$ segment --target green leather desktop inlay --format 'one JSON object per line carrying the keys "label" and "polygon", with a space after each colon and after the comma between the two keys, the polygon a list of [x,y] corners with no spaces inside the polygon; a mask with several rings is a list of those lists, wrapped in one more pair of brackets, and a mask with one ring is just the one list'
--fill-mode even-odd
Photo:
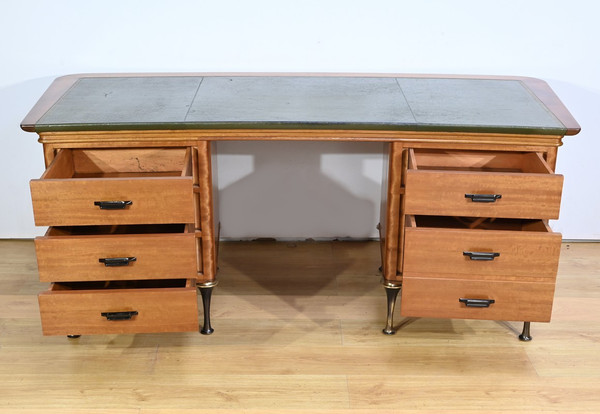
{"label": "green leather desktop inlay", "polygon": [[564,126],[518,80],[458,79],[437,79],[399,78],[398,82],[401,87],[417,123],[433,126],[442,126],[444,130],[449,127],[458,128],[485,126],[491,129],[516,128],[560,129]]}
{"label": "green leather desktop inlay", "polygon": [[414,119],[395,80],[390,78],[318,77],[206,77],[200,89],[186,120],[190,122],[225,124],[233,123],[265,125],[272,123],[300,126],[304,124],[347,124],[354,125],[371,124],[375,125],[398,124],[414,124]]}
{"label": "green leather desktop inlay", "polygon": [[567,130],[542,103],[518,80],[423,78],[285,76],[260,76],[208,77],[174,76],[82,77],[34,124],[37,131],[147,129],[267,128],[323,128],[522,133],[561,134]]}
{"label": "green leather desktop inlay", "polygon": [[55,125],[80,129],[88,129],[92,125],[98,129],[109,129],[113,125],[145,125],[178,123],[184,121],[186,115],[201,82],[202,77],[100,77],[98,78],[83,78],[77,81],[38,122],[35,129],[50,128]]}

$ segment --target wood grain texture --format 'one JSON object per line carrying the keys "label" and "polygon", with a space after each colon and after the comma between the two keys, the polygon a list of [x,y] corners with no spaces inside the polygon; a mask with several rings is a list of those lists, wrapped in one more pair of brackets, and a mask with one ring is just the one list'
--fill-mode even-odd
{"label": "wood grain texture", "polygon": [[112,131],[81,131],[43,132],[39,134],[40,142],[58,144],[68,148],[74,146],[104,147],[132,145],[149,146],[187,145],[195,140],[219,141],[242,140],[275,141],[327,141],[390,142],[399,141],[426,145],[437,142],[443,149],[445,143],[449,143],[451,148],[457,149],[462,148],[467,149],[471,146],[481,144],[494,148],[510,150],[509,144],[528,151],[534,151],[538,148],[562,146],[562,135],[536,135],[485,133],[426,132],[406,131],[372,131],[366,130],[304,129],[300,130],[288,129],[279,130],[275,129],[262,130],[254,129],[216,129],[214,130],[154,130],[134,131],[130,130]]}
{"label": "wood grain texture", "polygon": [[213,161],[211,143],[207,141],[199,141],[197,144],[197,168],[194,174],[197,174],[199,186],[198,191],[199,204],[198,207],[199,223],[202,230],[202,251],[201,251],[203,267],[203,272],[200,276],[199,283],[213,282],[216,278],[217,270],[218,236],[219,238],[218,227],[219,224],[215,217],[218,212],[215,198],[217,197],[218,192],[216,179],[213,182]]}
{"label": "wood grain texture", "polygon": [[432,149],[428,150],[422,149],[410,149],[409,168],[419,170],[439,170],[462,171],[498,171],[527,173],[552,174],[553,172],[538,153],[530,152],[473,151],[462,151],[438,149]]}
{"label": "wood grain texture", "polygon": [[[35,222],[38,226],[101,225],[172,223],[192,223],[195,218],[192,188],[193,179],[188,165],[191,161],[185,149],[140,149],[139,153],[125,150],[78,150],[64,149],[59,152],[40,179],[32,180],[30,184]],[[103,210],[93,204],[97,201],[132,201],[131,205],[122,210]]]}
{"label": "wood grain texture", "polygon": [[[559,413],[597,413],[600,409],[600,326],[596,323],[600,305],[600,244],[563,243],[552,323],[532,325],[533,342],[521,343],[516,338],[522,324],[492,321],[415,318],[397,318],[398,333],[392,337],[380,334],[385,315],[385,296],[378,280],[379,243],[264,243],[222,243],[220,254],[220,284],[215,290],[213,306],[215,334],[206,337],[197,333],[90,335],[71,341],[62,336],[42,336],[36,294],[46,285],[38,282],[33,241],[0,241],[0,412],[88,414],[110,411],[118,414],[223,413],[278,414],[293,412],[328,414],[382,414],[392,412],[450,414],[481,411],[492,414]],[[306,277],[302,281],[286,276],[291,267]]]}
{"label": "wood grain texture", "polygon": [[[563,179],[562,175],[555,175],[539,153],[440,150],[442,149],[409,149],[408,164],[406,175],[406,190],[405,213],[410,214],[459,216],[557,219],[559,215]],[[497,195],[501,197],[493,202],[475,202],[465,196],[469,194],[480,194]]]}
{"label": "wood grain texture", "polygon": [[[44,282],[108,280],[195,278],[197,273],[196,252],[196,238],[193,232],[182,233],[150,234],[58,235],[48,234],[35,240],[40,280]],[[108,267],[98,261],[102,258],[118,258],[120,257],[136,257],[135,261],[125,266]]]}
{"label": "wood grain texture", "polygon": [[[444,275],[463,279],[488,280],[540,281],[554,282],[558,266],[561,240],[561,234],[543,231],[505,230],[458,229],[426,227],[411,227],[406,229],[404,251],[404,276],[430,277],[434,275]],[[493,260],[487,261],[472,260],[462,254],[466,252],[494,252],[500,255]]]}
{"label": "wood grain texture", "polygon": [[[404,275],[402,289],[401,312],[403,316],[479,319],[542,322],[549,322],[551,317],[553,298],[555,287],[554,282],[512,282],[500,281],[448,279],[432,277],[423,278]],[[462,298],[473,299],[495,300],[496,302],[485,308],[468,307],[458,301]]]}
{"label": "wood grain texture", "polygon": [[[68,284],[66,288],[54,283],[49,290],[38,295],[43,335],[69,335],[115,333],[137,333],[160,332],[198,331],[196,288],[195,279],[191,279],[182,287],[149,288],[131,289],[108,289],[96,288],[72,290]],[[138,314],[129,320],[112,321],[102,315],[103,312],[129,312],[137,310]]]}
{"label": "wood grain texture", "polygon": [[[559,215],[563,179],[561,175],[528,174],[510,173],[485,173],[453,171],[429,171],[409,170],[407,174],[405,212],[409,214],[490,217],[501,217],[535,219],[557,219]],[[502,198],[492,203],[476,203],[465,197],[465,194],[499,194]]]}
{"label": "wood grain texture", "polygon": [[73,157],[73,167],[78,175],[100,175],[114,173],[144,173],[148,174],[157,173],[187,176],[191,176],[189,169],[191,162],[187,157],[189,150],[185,148],[160,148],[110,149],[82,149],[71,150]]}
{"label": "wood grain texture", "polygon": [[392,143],[387,146],[387,170],[385,173],[386,178],[382,184],[382,201],[380,213],[382,218],[383,227],[382,228],[382,255],[383,273],[384,279],[391,281],[396,280],[398,271],[401,271],[402,261],[402,249],[399,249],[399,244],[403,230],[400,222],[403,189],[402,184],[402,172],[404,168],[403,153],[403,145],[400,143]]}
{"label": "wood grain texture", "polygon": [[[194,222],[194,208],[191,177],[153,178],[126,178],[55,180],[50,181],[34,180],[30,182],[35,222],[36,226],[104,225],[137,224],[172,223],[187,223]],[[122,210],[102,210],[93,203],[97,201],[132,201],[132,205]]]}

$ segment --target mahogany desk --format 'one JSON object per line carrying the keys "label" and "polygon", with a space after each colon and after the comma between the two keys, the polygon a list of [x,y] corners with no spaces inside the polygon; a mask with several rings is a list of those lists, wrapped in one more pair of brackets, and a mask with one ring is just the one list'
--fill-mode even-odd
{"label": "mahogany desk", "polygon": [[550,320],[561,238],[548,227],[548,219],[558,219],[563,177],[553,173],[562,136],[578,134],[580,127],[545,82],[534,78],[408,75],[85,74],[57,78],[20,125],[24,130],[37,133],[43,146],[47,170],[40,179],[30,181],[36,226],[49,226],[46,235],[35,240],[40,279],[52,283],[51,288],[38,296],[44,334],[52,335],[198,330],[196,285],[203,297],[204,321],[201,333],[211,334],[210,301],[217,274],[218,223],[215,205],[214,144],[224,140],[384,141],[387,174],[384,178],[380,226],[383,282],[388,300],[387,334],[394,334],[393,315],[397,294],[401,291],[401,313],[406,316],[493,319],[526,321],[520,339],[530,340],[529,322]]}

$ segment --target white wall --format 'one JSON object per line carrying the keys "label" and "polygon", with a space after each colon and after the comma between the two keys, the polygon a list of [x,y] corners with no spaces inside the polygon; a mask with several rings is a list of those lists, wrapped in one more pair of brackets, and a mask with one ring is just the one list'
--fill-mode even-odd
{"label": "white wall", "polygon": [[[445,73],[521,75],[543,78],[552,86],[582,126],[583,133],[565,139],[559,154],[558,172],[565,174],[561,219],[552,226],[568,239],[600,239],[600,200],[598,164],[600,145],[600,102],[599,3],[586,0],[506,0],[498,3],[475,0],[401,1],[397,0],[217,1],[168,1],[134,0],[73,1],[13,0],[0,5],[0,116],[2,201],[0,205],[0,238],[31,237],[44,230],[34,228],[27,181],[42,174],[42,150],[34,135],[19,131],[20,121],[55,77],[78,72],[234,71]],[[381,144],[230,143],[219,144],[223,235],[227,237],[275,236],[280,237],[374,237],[380,196]]]}

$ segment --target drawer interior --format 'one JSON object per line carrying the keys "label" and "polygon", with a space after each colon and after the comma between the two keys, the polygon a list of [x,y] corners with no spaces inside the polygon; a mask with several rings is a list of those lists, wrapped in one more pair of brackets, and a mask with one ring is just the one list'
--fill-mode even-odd
{"label": "drawer interior", "polygon": [[125,280],[103,281],[69,282],[57,282],[52,284],[50,289],[52,292],[100,290],[131,289],[153,289],[176,288],[186,288],[191,286],[192,280],[186,279],[161,279],[157,280]]}
{"label": "drawer interior", "polygon": [[118,149],[61,149],[42,177],[42,179],[95,178],[99,178],[148,176],[167,177],[191,176],[191,151],[187,148],[122,148]]}
{"label": "drawer interior", "polygon": [[549,233],[552,231],[544,220],[520,219],[491,218],[471,217],[443,216],[410,215],[406,215],[406,228],[435,228],[458,229],[472,229],[498,231],[499,230],[520,231]]}
{"label": "drawer interior", "polygon": [[409,149],[409,168],[419,170],[471,171],[478,172],[503,172],[552,174],[551,169],[540,153],[532,152],[475,151],[465,151],[434,149]]}
{"label": "drawer interior", "polygon": [[68,236],[95,235],[108,235],[131,234],[168,234],[187,233],[195,231],[188,224],[151,224],[149,225],[110,225],[88,226],[63,226],[49,227],[45,235],[53,237]]}

